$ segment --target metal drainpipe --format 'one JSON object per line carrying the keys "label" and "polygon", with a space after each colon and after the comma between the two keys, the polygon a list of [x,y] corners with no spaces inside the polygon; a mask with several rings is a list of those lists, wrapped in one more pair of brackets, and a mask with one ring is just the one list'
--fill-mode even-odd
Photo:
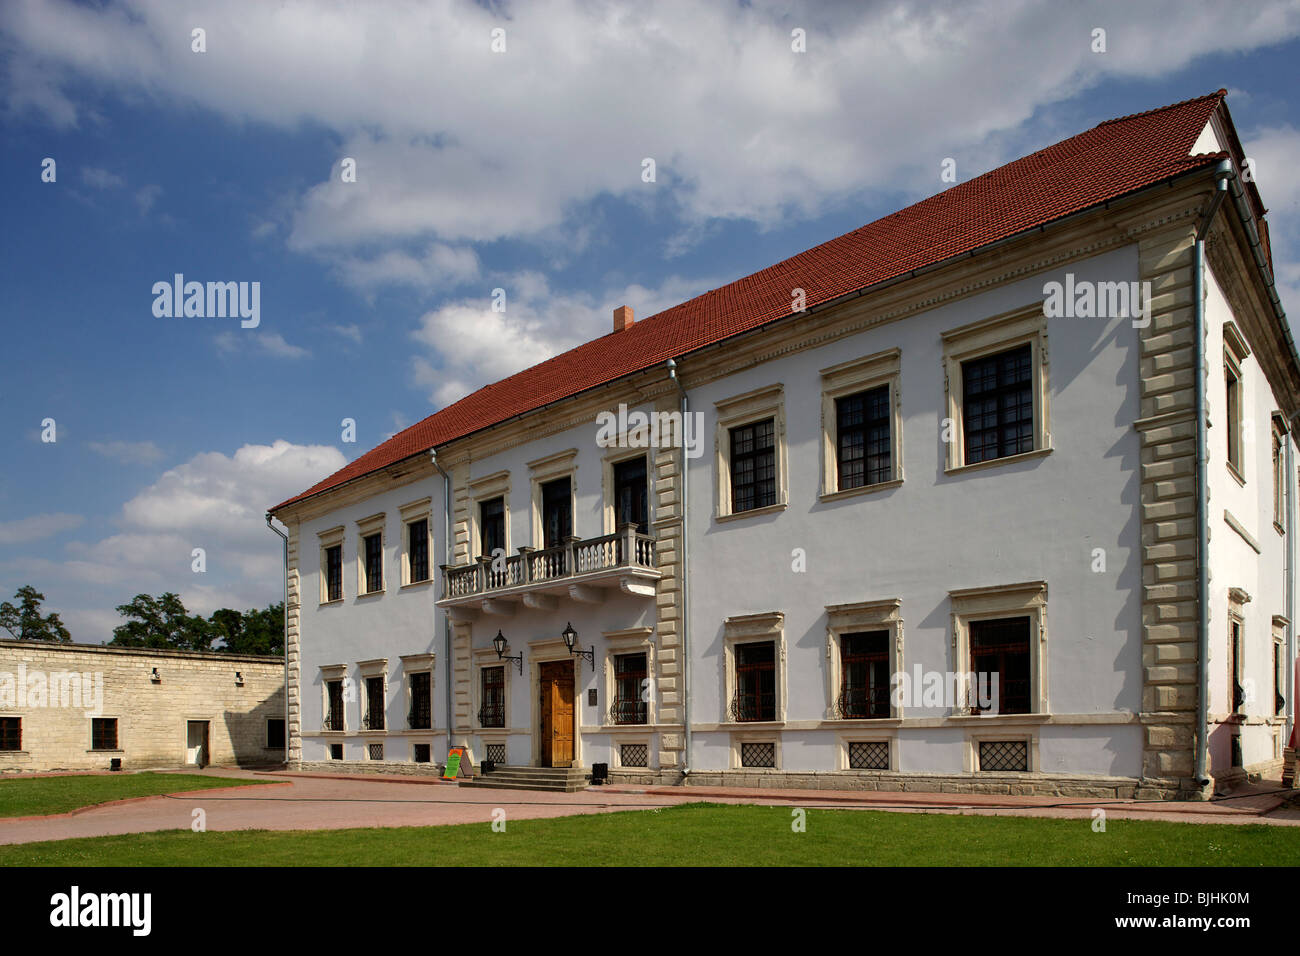
{"label": "metal drainpipe", "polygon": [[[449,753],[453,745],[452,737],[453,729],[452,721],[453,713],[452,695],[454,686],[453,682],[450,623],[447,612],[443,609],[444,650],[446,683],[445,697],[446,705],[447,748]],[[431,463],[443,477],[444,531],[444,551],[445,563],[450,565],[452,557],[451,530],[451,479],[438,462],[436,449],[429,449]],[[437,590],[434,589],[435,615],[437,612],[436,601]]]}
{"label": "metal drainpipe", "polygon": [[1196,362],[1196,383],[1195,400],[1197,456],[1196,475],[1197,479],[1198,569],[1197,592],[1198,614],[1197,634],[1198,656],[1198,689],[1196,745],[1194,780],[1201,787],[1207,786],[1208,717],[1209,585],[1208,448],[1206,417],[1206,378],[1205,321],[1204,240],[1214,216],[1227,193],[1227,179],[1233,175],[1232,163],[1225,159],[1216,169],[1216,188],[1208,208],[1198,224],[1195,238],[1194,287],[1194,327]]}
{"label": "metal drainpipe", "polygon": [[690,714],[691,662],[689,639],[689,587],[687,534],[688,526],[688,485],[689,463],[687,452],[687,434],[689,410],[689,403],[686,391],[677,376],[677,365],[671,357],[666,364],[669,376],[679,390],[682,425],[681,486],[680,504],[682,519],[679,545],[681,573],[681,589],[682,613],[679,621],[682,649],[683,687],[682,700],[684,731],[684,750],[682,774],[684,783],[690,772],[692,735]]}
{"label": "metal drainpipe", "polygon": [[266,526],[282,538],[283,552],[283,621],[284,685],[285,725],[284,732],[284,760],[287,768],[289,763],[289,748],[290,744],[289,727],[289,674],[288,651],[288,607],[287,603],[288,547],[288,536],[273,526],[271,513],[266,513]]}

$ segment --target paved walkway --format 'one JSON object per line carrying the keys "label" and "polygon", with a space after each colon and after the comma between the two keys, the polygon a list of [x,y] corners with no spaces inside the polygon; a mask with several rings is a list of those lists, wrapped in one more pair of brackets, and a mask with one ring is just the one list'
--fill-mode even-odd
{"label": "paved walkway", "polygon": [[1300,825],[1300,809],[1279,809],[1290,792],[1279,792],[1269,782],[1240,790],[1233,798],[1209,803],[1149,803],[1063,798],[846,791],[753,789],[747,788],[606,786],[571,794],[463,788],[431,778],[388,776],[346,777],[278,772],[263,773],[217,768],[193,773],[277,781],[289,784],[262,788],[219,789],[132,800],[42,819],[0,820],[0,844],[190,828],[195,808],[204,809],[208,831],[251,829],[284,830],[489,823],[496,808],[505,809],[508,819],[527,819],[661,807],[701,801],[824,808],[1078,818],[1090,818],[1095,807],[1105,808],[1108,819],[1154,819],[1187,822]]}

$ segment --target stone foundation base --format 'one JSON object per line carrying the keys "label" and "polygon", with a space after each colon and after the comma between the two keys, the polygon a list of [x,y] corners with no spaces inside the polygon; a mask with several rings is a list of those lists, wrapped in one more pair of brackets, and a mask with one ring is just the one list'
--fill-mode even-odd
{"label": "stone foundation base", "polygon": [[1173,800],[1201,800],[1210,797],[1210,787],[1199,788],[1189,779],[1144,779],[1079,775],[1053,775],[1026,773],[935,774],[857,771],[798,772],[740,770],[692,772],[684,781],[680,772],[610,768],[610,783],[629,785],[718,787],[749,787],[761,789],[788,789],[1035,796],[1110,799]]}
{"label": "stone foundation base", "polygon": [[434,763],[418,764],[407,761],[342,761],[330,760],[328,761],[302,761],[294,768],[303,772],[366,775],[378,774],[441,777],[442,765]]}

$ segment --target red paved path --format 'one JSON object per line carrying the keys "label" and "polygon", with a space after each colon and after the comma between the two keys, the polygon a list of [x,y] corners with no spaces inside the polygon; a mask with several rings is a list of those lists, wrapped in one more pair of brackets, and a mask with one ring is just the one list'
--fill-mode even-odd
{"label": "red paved path", "polygon": [[72,816],[0,821],[0,844],[189,828],[194,808],[204,809],[208,831],[251,829],[282,830],[490,823],[494,808],[504,808],[509,819],[538,818],[666,806],[699,801],[832,808],[1075,818],[1089,818],[1096,807],[1104,807],[1109,819],[1154,819],[1190,822],[1300,825],[1300,810],[1278,809],[1286,794],[1269,792],[1277,786],[1269,783],[1243,790],[1239,799],[1206,803],[1145,803],[1065,798],[843,791],[820,791],[698,787],[694,788],[607,786],[570,794],[462,788],[435,779],[385,776],[339,778],[322,775],[277,773],[263,774],[220,768],[198,773],[288,781],[290,786],[203,791],[131,801],[84,810]]}

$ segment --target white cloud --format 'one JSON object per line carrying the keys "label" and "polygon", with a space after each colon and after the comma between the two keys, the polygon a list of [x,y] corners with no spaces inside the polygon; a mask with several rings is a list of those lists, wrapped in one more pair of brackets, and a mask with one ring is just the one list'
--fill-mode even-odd
{"label": "white cloud", "polygon": [[492,297],[451,301],[423,315],[412,337],[429,351],[412,359],[413,383],[428,390],[430,401],[437,406],[448,405],[474,390],[612,330],[612,309],[627,304],[641,320],[719,284],[713,280],[670,277],[653,290],[636,284],[598,294],[553,292],[543,274],[524,271],[498,283],[506,292],[504,312],[494,311]]}
{"label": "white cloud", "polygon": [[[166,104],[289,128],[313,122],[337,133],[340,147],[320,181],[292,200],[284,220],[291,247],[336,258],[343,279],[364,286],[382,283],[431,284],[444,267],[425,251],[505,238],[533,238],[584,229],[594,199],[608,195],[671,212],[681,221],[670,254],[712,218],[748,218],[765,226],[859,200],[864,190],[936,190],[938,160],[953,155],[969,174],[1074,130],[1057,130],[1051,106],[1107,79],[1167,76],[1209,52],[1245,51],[1285,41],[1300,33],[1300,6],[1284,2],[1253,4],[1248,17],[1230,5],[1163,0],[1065,5],[1043,1],[789,7],[773,2],[727,5],[671,0],[654,4],[592,4],[574,0],[512,5],[507,15],[465,0],[377,0],[360,6],[233,0],[205,11],[210,52],[198,58],[188,49],[192,10],[168,0],[134,0],[104,7],[52,0],[0,5],[0,27],[13,48],[6,93],[10,110],[38,110],[57,126],[79,121],[68,91],[84,79],[101,94],[146,95]],[[1098,22],[1108,25],[1108,53],[1092,53],[1090,32]],[[499,25],[507,30],[507,53],[491,53],[488,32]],[[340,182],[338,159],[357,159],[357,182]],[[793,25],[807,29],[807,53],[790,51]],[[449,266],[452,278],[472,275],[465,251]],[[640,181],[645,156],[657,162],[657,183]],[[1025,50],[1033,50],[1034,69],[1025,70]]]}
{"label": "white cloud", "polygon": [[359,345],[362,343],[363,337],[361,330],[357,325],[353,324],[347,325],[336,325],[330,326],[331,331]]}
{"label": "white cloud", "polygon": [[1295,174],[1296,160],[1300,155],[1300,131],[1290,126],[1263,128],[1243,138],[1243,150],[1254,161],[1256,184],[1268,211],[1269,234],[1279,294],[1289,316],[1300,315],[1300,181]]}
{"label": "white cloud", "polygon": [[419,257],[402,250],[391,250],[371,258],[347,256],[340,259],[337,268],[346,283],[358,289],[368,290],[385,285],[406,285],[424,289],[442,289],[453,288],[479,277],[479,259],[472,249],[465,247],[454,247],[441,243],[433,243]]}
{"label": "white cloud", "polygon": [[310,356],[311,352],[306,348],[289,343],[280,333],[240,331],[227,330],[214,336],[213,341],[218,351],[225,354],[237,353],[244,350],[253,350],[277,358],[298,359]]}
{"label": "white cloud", "polygon": [[[178,592],[190,611],[207,614],[221,606],[248,608],[280,600],[282,573],[280,540],[265,527],[266,509],[310,486],[347,463],[344,455],[335,447],[295,445],[281,439],[270,445],[245,445],[231,454],[204,452],[165,472],[121,507],[117,532],[95,540],[70,542],[64,547],[65,560],[26,557],[0,562],[0,570],[6,581],[36,584],[47,595],[47,608],[60,612],[76,640],[99,642],[111,636],[111,628],[121,621],[112,610],[138,593]],[[0,525],[0,544],[81,525],[80,515],[48,515]],[[207,570],[200,574],[192,570],[192,549],[204,548]]]}
{"label": "white cloud", "polygon": [[0,522],[0,545],[7,545],[28,542],[50,537],[81,526],[85,520],[82,515],[65,513],[47,513],[7,522]]}
{"label": "white cloud", "polygon": [[109,442],[87,442],[88,447],[100,455],[125,464],[148,464],[161,460],[163,453],[161,449],[151,441],[137,442],[111,441]]}
{"label": "white cloud", "polygon": [[134,199],[142,216],[148,215],[163,191],[161,187],[155,184],[149,184],[136,191],[134,195]]}
{"label": "white cloud", "polygon": [[96,167],[83,167],[81,171],[82,181],[93,188],[100,189],[118,188],[124,185],[123,178],[107,170]]}

